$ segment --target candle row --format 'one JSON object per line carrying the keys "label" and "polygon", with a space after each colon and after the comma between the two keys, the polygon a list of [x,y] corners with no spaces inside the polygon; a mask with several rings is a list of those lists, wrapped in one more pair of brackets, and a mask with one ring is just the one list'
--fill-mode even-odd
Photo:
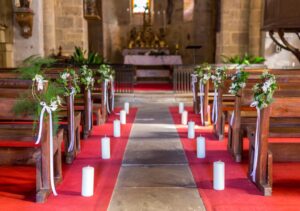
{"label": "candle row", "polygon": [[[81,195],[85,197],[88,197],[93,196],[94,190],[94,168],[90,166],[87,166],[82,168],[82,184]],[[122,136],[121,135],[121,124],[126,124],[126,115],[129,114],[130,109],[129,104],[130,103],[126,102],[124,104],[124,109],[120,111],[120,120],[114,120],[113,125],[113,136],[117,138]],[[110,154],[110,138],[105,136],[101,140],[101,155],[102,159],[110,159],[111,155]]]}
{"label": "candle row", "polygon": [[[224,190],[225,188],[225,166],[224,162],[220,161],[217,161],[213,163],[213,189],[218,190]],[[188,122],[188,111],[184,110],[184,104],[185,103],[181,102],[179,104],[178,111],[181,115],[181,124],[184,125],[188,125],[188,133],[187,135],[188,139],[194,139],[195,137],[195,122],[191,121]],[[206,154],[206,149],[205,138],[201,136],[197,137],[197,158],[205,158]]]}

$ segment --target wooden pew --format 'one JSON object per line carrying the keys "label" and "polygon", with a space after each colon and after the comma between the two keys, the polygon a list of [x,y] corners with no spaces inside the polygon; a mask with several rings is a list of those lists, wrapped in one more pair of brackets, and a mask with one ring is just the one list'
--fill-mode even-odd
{"label": "wooden pew", "polygon": [[[226,81],[225,79],[224,86],[219,88],[218,91],[218,95],[217,102],[218,106],[217,117],[217,121],[214,125],[214,131],[213,129],[214,135],[218,138],[216,139],[222,140],[224,137],[225,124],[227,121],[228,117],[228,113],[232,113],[233,109],[234,111],[235,97],[232,95],[227,93],[232,82],[231,80],[231,76],[235,73],[235,70],[229,70],[227,71],[228,77]],[[265,70],[261,68],[252,69],[248,68],[247,67],[244,71],[250,73],[249,78],[249,80],[258,78],[261,73]],[[291,70],[283,69],[277,69],[275,70],[269,70],[269,72],[276,75],[287,74],[294,74],[298,70],[294,70],[290,69]],[[249,110],[249,108],[242,108],[242,110],[246,110],[245,111]]]}
{"label": "wooden pew", "polygon": [[[249,171],[248,175],[250,180],[254,182],[262,193],[266,196],[270,196],[272,193],[272,186],[273,180],[272,176],[273,170],[272,166],[274,162],[300,162],[300,143],[287,143],[285,138],[300,137],[300,125],[299,121],[300,115],[300,99],[299,90],[297,93],[298,96],[290,97],[287,91],[280,93],[280,90],[275,101],[270,106],[261,110],[261,118],[259,123],[258,142],[258,147],[257,166],[253,176],[250,175],[253,170],[255,145],[255,127],[248,127],[247,130],[248,137],[250,141],[249,154]],[[272,125],[271,118],[290,118],[297,119],[298,123],[289,122],[289,124],[279,125]],[[282,142],[271,143],[267,140],[270,137],[282,138]]]}
{"label": "wooden pew", "polygon": [[[234,158],[236,162],[241,162],[242,158],[243,141],[243,137],[246,137],[246,130],[248,126],[255,125],[256,121],[256,110],[249,107],[253,99],[252,91],[252,87],[259,81],[253,77],[248,80],[246,88],[240,91],[240,93],[235,97],[234,116],[232,124],[228,124],[228,150]],[[276,75],[277,85],[278,83],[279,90],[283,89],[290,93],[294,92],[296,94],[295,88],[300,88],[300,71],[285,72],[281,71],[277,72],[272,70],[271,73]],[[277,120],[276,118],[272,120],[272,124],[284,124],[283,120]],[[228,116],[228,122],[230,122],[232,117],[232,111]],[[292,121],[289,119],[285,119],[286,122]],[[277,91],[274,96],[277,97]]]}
{"label": "wooden pew", "polygon": [[[33,118],[29,116],[16,116],[12,111],[13,107],[18,100],[19,94],[24,92],[31,86],[32,82],[31,80],[9,79],[0,79],[0,108],[1,106],[0,115],[0,165],[7,165],[11,166],[16,165],[36,165],[36,202],[45,202],[48,196],[51,192],[50,173],[50,148],[49,144],[50,140],[49,119],[47,116],[43,122],[43,128],[40,145],[28,144],[28,141],[35,141],[37,134],[36,127],[34,131],[33,122]],[[54,174],[55,184],[59,183],[62,179],[61,158],[61,143],[63,139],[63,130],[59,130],[53,137],[53,146]]]}
{"label": "wooden pew", "polygon": [[[65,157],[65,161],[67,164],[71,164],[75,158],[76,156],[80,151],[80,140],[81,142],[80,135],[81,113],[79,112],[75,112],[74,103],[71,104],[70,101],[69,97],[65,97],[65,102],[67,103],[60,108],[59,117],[62,122],[60,124],[60,127],[64,129],[64,135]],[[12,69],[8,71],[2,69],[0,72],[0,78],[3,79],[13,79],[20,78],[19,74],[15,72],[14,73],[15,69]],[[74,137],[75,141],[75,143],[73,149],[69,151],[68,150],[69,147],[72,142],[72,136]],[[55,78],[52,74],[50,77]],[[73,129],[72,130],[71,125],[73,125]],[[67,122],[67,124],[63,123],[63,122]]]}

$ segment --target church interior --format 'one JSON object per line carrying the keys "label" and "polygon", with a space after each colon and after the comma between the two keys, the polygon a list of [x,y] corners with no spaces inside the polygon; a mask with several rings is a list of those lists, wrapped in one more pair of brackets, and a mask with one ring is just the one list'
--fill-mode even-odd
{"label": "church interior", "polygon": [[0,0],[0,210],[81,210],[92,211],[211,210],[300,210],[300,106],[300,0]]}

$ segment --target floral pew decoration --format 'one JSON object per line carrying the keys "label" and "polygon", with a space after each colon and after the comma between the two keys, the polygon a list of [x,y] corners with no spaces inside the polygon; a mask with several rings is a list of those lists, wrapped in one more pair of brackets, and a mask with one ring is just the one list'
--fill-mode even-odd
{"label": "floral pew decoration", "polygon": [[261,109],[266,108],[273,102],[273,96],[275,91],[277,87],[276,80],[275,76],[266,71],[261,75],[260,79],[263,81],[261,83],[257,83],[253,88],[254,96],[254,100],[252,104],[251,103],[251,107],[255,107],[257,111],[257,115],[256,130],[255,136],[254,153],[254,158],[252,170],[250,174],[250,175],[255,183],[256,178],[256,175],[255,175],[257,167],[259,146],[258,141],[259,137],[258,137],[260,129],[260,127]]}
{"label": "floral pew decoration", "polygon": [[[107,112],[110,113],[114,110],[114,103],[115,101],[114,96],[115,92],[114,87],[114,82],[115,72],[111,66],[106,64],[102,64],[102,66],[101,64],[98,70],[97,68],[97,72],[100,76],[100,79],[96,81],[99,83],[105,83],[103,84],[104,100],[104,105],[107,105]],[[111,96],[111,107],[110,109],[109,95]],[[110,82],[110,93],[109,93],[108,86]]]}
{"label": "floral pew decoration", "polygon": [[81,85],[84,90],[84,92],[85,98],[84,96],[85,102],[85,113],[86,111],[85,120],[85,126],[86,128],[84,130],[84,137],[87,137],[88,135],[88,130],[89,132],[92,128],[92,113],[93,109],[92,102],[92,91],[94,88],[94,84],[95,82],[93,70],[89,68],[88,67],[87,65],[83,65],[79,70],[79,80]]}
{"label": "floral pew decoration", "polygon": [[[246,82],[249,76],[249,73],[244,71],[244,66],[240,65],[239,65],[235,74],[231,77],[232,83],[230,87],[228,92],[233,95],[237,97],[240,91],[240,90],[246,87]],[[233,125],[234,117],[235,115],[233,111],[231,118],[230,123],[229,123],[231,127]]]}
{"label": "floral pew decoration", "polygon": [[[204,125],[204,100],[205,90],[205,86],[211,77],[211,67],[209,64],[205,63],[196,67],[195,68],[194,73],[192,77],[197,77],[199,81],[200,103],[199,105],[200,107],[200,114],[202,125]],[[193,85],[192,89],[195,93],[195,85],[194,81],[198,81],[193,79],[192,78],[193,83],[191,84]],[[197,94],[194,95],[197,97]]]}
{"label": "floral pew decoration", "polygon": [[227,79],[227,73],[226,75],[227,67],[225,66],[221,66],[223,67],[217,67],[213,74],[212,72],[211,79],[214,86],[214,95],[212,111],[212,120],[214,124],[216,124],[218,119],[218,105],[217,101],[218,93],[218,89],[222,87],[224,83],[225,79]]}
{"label": "floral pew decoration", "polygon": [[64,95],[66,99],[67,103],[67,107],[68,113],[70,131],[69,132],[69,140],[70,138],[68,145],[67,153],[73,153],[76,140],[75,142],[75,119],[74,102],[74,98],[77,93],[80,93],[79,81],[79,77],[74,69],[65,69],[64,71],[59,74],[59,78],[57,80],[58,83],[63,87],[64,91]]}

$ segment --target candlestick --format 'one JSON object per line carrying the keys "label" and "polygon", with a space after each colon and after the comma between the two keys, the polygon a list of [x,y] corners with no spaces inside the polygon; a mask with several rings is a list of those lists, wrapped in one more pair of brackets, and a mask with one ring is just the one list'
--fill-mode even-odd
{"label": "candlestick", "polygon": [[188,117],[188,112],[187,111],[183,111],[181,117],[181,122],[183,125],[187,125]]}
{"label": "candlestick", "polygon": [[129,109],[130,107],[130,106],[128,102],[125,102],[124,105],[124,110],[125,110],[127,114],[129,114],[129,110],[131,109]]}
{"label": "candlestick", "polygon": [[121,129],[120,125],[120,121],[118,120],[114,120],[114,124],[113,122],[114,128],[114,137],[120,137],[121,136],[121,132],[120,129]]}
{"label": "candlestick", "polygon": [[101,140],[101,147],[102,155],[102,159],[110,159],[110,138],[108,137],[103,137]]}
{"label": "candlestick", "polygon": [[189,122],[188,123],[188,138],[190,139],[194,139],[195,137],[195,122],[191,121]]}
{"label": "candlestick", "polygon": [[120,120],[121,124],[126,124],[126,111],[125,110],[121,110],[120,113]]}
{"label": "candlestick", "polygon": [[206,154],[205,138],[201,136],[200,136],[198,137],[197,138],[197,158],[205,158]]}
{"label": "candlestick", "polygon": [[183,102],[179,102],[179,112],[181,115],[184,110],[184,103]]}
{"label": "candlestick", "polygon": [[225,188],[225,166],[224,162],[220,161],[215,161],[213,165],[213,188],[216,190],[224,190]]}
{"label": "candlestick", "polygon": [[94,168],[90,166],[87,166],[82,168],[82,187],[81,194],[82,196],[87,197],[93,196],[94,188]]}

